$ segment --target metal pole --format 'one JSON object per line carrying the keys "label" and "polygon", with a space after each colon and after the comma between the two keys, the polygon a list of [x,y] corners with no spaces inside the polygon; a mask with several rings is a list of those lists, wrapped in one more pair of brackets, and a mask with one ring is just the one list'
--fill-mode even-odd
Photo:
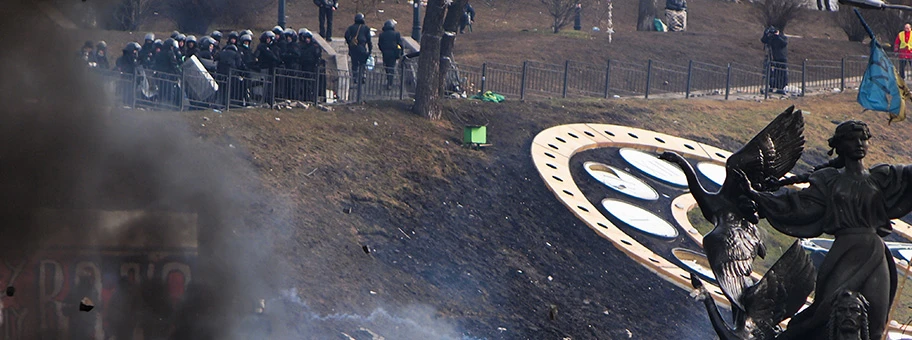
{"label": "metal pole", "polygon": [[[183,89],[182,88],[178,88],[178,93],[180,105],[179,103],[179,111],[184,111],[183,93]],[[181,71],[181,84],[186,84],[186,80],[185,73]],[[169,87],[173,89],[174,87],[170,86]],[[168,98],[172,100],[174,99],[172,98]]]}
{"label": "metal pole", "polygon": [[604,96],[606,99],[609,98],[610,78],[610,71],[611,65],[610,58],[607,62],[606,66],[605,79],[605,85]]}
{"label": "metal pole", "polygon": [[728,63],[727,68],[726,82],[725,89],[725,100],[729,100],[730,88],[732,70],[731,63]]}
{"label": "metal pole", "polygon": [[647,68],[646,73],[647,71],[646,78],[645,95],[645,99],[648,99],[650,87],[651,77],[652,60],[650,59],[649,59],[647,64]]}
{"label": "metal pole", "polygon": [[481,75],[481,79],[480,92],[483,94],[485,92],[486,86],[486,63],[483,63],[482,68]]}
{"label": "metal pole", "polygon": [[801,93],[802,97],[805,93],[806,85],[806,69],[807,59],[804,59],[802,63],[802,82]]}
{"label": "metal pole", "polygon": [[526,81],[527,73],[528,61],[524,61],[523,63],[521,79],[520,98],[522,100],[526,99],[525,98],[525,93]]}
{"label": "metal pole", "polygon": [[421,28],[420,17],[420,0],[414,0],[413,21],[413,27],[411,36],[415,41],[420,43]]}
{"label": "metal pole", "polygon": [[131,109],[136,109],[136,104],[138,93],[137,93],[138,71],[136,67],[134,67],[134,69],[132,81],[131,105]]}
{"label": "metal pole", "polygon": [[840,80],[841,78],[840,87],[840,91],[843,92],[845,91],[846,75],[846,59],[844,56],[841,60],[841,73]]}
{"label": "metal pole", "polygon": [[692,70],[693,62],[694,61],[690,60],[688,66],[686,84],[685,95],[685,99],[691,98],[690,97],[691,86],[692,76]]}
{"label": "metal pole", "polygon": [[772,63],[772,59],[768,57],[767,58],[767,63],[766,68],[764,71],[764,84],[762,84],[762,87],[765,88],[764,95],[764,99],[768,99],[769,97],[770,85],[770,79],[773,65]]}
{"label": "metal pole", "polygon": [[284,30],[286,23],[286,1],[284,0],[279,0],[278,7],[278,20],[277,25],[283,28]]}
{"label": "metal pole", "polygon": [[404,60],[400,60],[399,66],[400,72],[399,100],[403,100],[404,98],[404,83],[405,65]]}
{"label": "metal pole", "polygon": [[570,61],[566,59],[565,64],[563,82],[562,94],[562,98],[567,98],[568,86],[568,77]]}
{"label": "metal pole", "polygon": [[232,91],[231,83],[233,78],[232,79],[232,74],[234,70],[235,69],[230,69],[229,72],[226,83],[226,87],[227,91],[226,94],[225,107],[225,111],[227,111],[229,106],[231,105]]}

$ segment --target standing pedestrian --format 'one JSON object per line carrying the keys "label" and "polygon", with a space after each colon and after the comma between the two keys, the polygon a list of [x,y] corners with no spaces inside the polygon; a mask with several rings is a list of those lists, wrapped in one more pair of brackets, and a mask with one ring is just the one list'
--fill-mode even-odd
{"label": "standing pedestrian", "polygon": [[386,72],[387,80],[387,89],[391,89],[393,84],[396,64],[398,60],[402,55],[401,39],[401,35],[399,32],[395,31],[396,21],[391,19],[385,22],[384,26],[378,40],[378,45],[383,57],[383,64]]}
{"label": "standing pedestrian", "polygon": [[768,52],[769,86],[775,93],[785,94],[784,88],[788,85],[787,62],[787,52],[788,38],[777,28],[771,25],[764,33],[761,42],[765,44]]}
{"label": "standing pedestrian", "polygon": [[894,52],[899,52],[899,74],[901,78],[905,79],[905,71],[907,65],[912,65],[912,25],[906,23],[902,32],[897,35],[894,45]]}
{"label": "standing pedestrian", "polygon": [[331,35],[332,35],[333,16],[333,12],[338,9],[338,0],[313,0],[315,5],[319,7],[319,34],[327,41],[332,41]]}
{"label": "standing pedestrian", "polygon": [[365,66],[368,59],[371,54],[373,46],[370,34],[370,27],[366,26],[364,14],[359,13],[354,16],[354,24],[348,27],[345,33],[345,40],[349,49],[348,53],[350,57],[352,65],[352,73],[355,80],[364,83],[366,79]]}

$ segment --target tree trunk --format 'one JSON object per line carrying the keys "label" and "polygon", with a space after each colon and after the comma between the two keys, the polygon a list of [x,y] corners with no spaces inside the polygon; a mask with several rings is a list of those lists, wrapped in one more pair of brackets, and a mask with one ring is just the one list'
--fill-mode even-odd
{"label": "tree trunk", "polygon": [[443,0],[429,0],[426,10],[421,39],[421,50],[418,64],[417,81],[414,105],[412,111],[417,114],[433,119],[439,119],[441,115],[438,86],[440,75],[439,69],[440,65],[440,52],[443,27],[443,22],[446,6]]}
{"label": "tree trunk", "polygon": [[440,60],[439,73],[440,75],[438,85],[439,95],[443,96],[446,95],[446,83],[448,72],[454,62],[453,48],[455,43],[456,35],[458,28],[459,22],[464,12],[464,7],[468,0],[454,0],[447,10],[445,18],[443,22],[443,29],[444,33],[442,37],[440,49]]}
{"label": "tree trunk", "polygon": [[637,24],[637,31],[655,31],[655,26],[653,22],[657,12],[656,5],[656,0],[639,0],[639,6]]}

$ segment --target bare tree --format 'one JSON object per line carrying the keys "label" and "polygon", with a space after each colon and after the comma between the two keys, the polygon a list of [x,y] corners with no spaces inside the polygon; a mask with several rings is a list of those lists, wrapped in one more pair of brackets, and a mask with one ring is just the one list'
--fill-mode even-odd
{"label": "bare tree", "polygon": [[548,12],[553,17],[552,29],[554,33],[558,33],[560,29],[572,22],[575,14],[576,7],[577,5],[588,1],[580,0],[539,0],[542,4],[546,5]]}
{"label": "bare tree", "polygon": [[443,33],[443,24],[448,0],[428,0],[423,26],[421,40],[421,52],[418,63],[418,71],[414,105],[412,111],[417,114],[433,119],[440,119],[441,113],[439,99],[440,55],[441,41]]}
{"label": "bare tree", "polygon": [[121,0],[114,11],[114,23],[118,29],[130,31],[138,30],[145,21],[152,16],[156,6],[160,2],[153,0]]}
{"label": "bare tree", "polygon": [[806,0],[763,0],[755,3],[755,15],[765,27],[774,26],[784,32],[788,23],[804,14],[806,10]]}
{"label": "bare tree", "polygon": [[439,79],[438,86],[440,95],[446,95],[446,81],[449,72],[455,63],[453,49],[455,42],[459,21],[465,12],[464,9],[468,0],[453,0],[449,6],[446,13],[443,24],[443,29],[444,33],[442,37],[440,53],[441,59],[439,70]]}
{"label": "bare tree", "polygon": [[656,17],[657,10],[656,5],[656,0],[639,0],[638,14],[637,23],[637,31],[654,31],[655,29],[654,20]]}

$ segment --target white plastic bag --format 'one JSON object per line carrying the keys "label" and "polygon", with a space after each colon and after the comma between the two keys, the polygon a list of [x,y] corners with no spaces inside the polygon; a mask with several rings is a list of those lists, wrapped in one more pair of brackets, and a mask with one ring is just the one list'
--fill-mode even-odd
{"label": "white plastic bag", "polygon": [[366,62],[366,66],[365,66],[367,70],[371,71],[374,69],[375,65],[375,60],[373,56],[374,55],[370,55]]}

